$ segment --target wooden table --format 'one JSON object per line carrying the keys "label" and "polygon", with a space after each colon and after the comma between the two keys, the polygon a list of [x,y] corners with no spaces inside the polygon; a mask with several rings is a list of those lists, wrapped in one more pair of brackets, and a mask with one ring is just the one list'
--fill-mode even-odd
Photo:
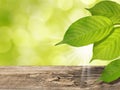
{"label": "wooden table", "polygon": [[44,66],[7,66],[5,67],[1,66],[0,69],[0,90],[120,90],[120,80],[118,80],[114,82],[108,84],[106,83],[101,82],[97,82],[97,80],[101,74],[103,67],[85,66],[81,67],[83,66]]}

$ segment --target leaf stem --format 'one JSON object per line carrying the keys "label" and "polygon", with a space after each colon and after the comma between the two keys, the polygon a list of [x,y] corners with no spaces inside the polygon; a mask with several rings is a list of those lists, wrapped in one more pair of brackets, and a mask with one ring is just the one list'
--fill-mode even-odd
{"label": "leaf stem", "polygon": [[118,27],[120,27],[120,23],[117,23],[113,24],[115,28]]}

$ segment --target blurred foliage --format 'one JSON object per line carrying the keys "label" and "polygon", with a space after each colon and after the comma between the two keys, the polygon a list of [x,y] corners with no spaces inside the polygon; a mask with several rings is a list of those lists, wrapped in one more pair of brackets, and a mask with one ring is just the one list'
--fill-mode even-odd
{"label": "blurred foliage", "polygon": [[83,61],[85,60],[89,60],[92,52],[90,48],[89,47],[90,51],[85,58],[83,57],[86,52],[88,52],[88,50],[83,47],[84,48],[75,48],[67,45],[55,46],[54,46],[57,42],[61,40],[64,34],[67,29],[71,24],[73,22],[82,17],[90,15],[90,13],[86,10],[84,9],[90,7],[100,0],[48,0],[0,0],[0,65],[77,65],[84,64],[90,61]]}

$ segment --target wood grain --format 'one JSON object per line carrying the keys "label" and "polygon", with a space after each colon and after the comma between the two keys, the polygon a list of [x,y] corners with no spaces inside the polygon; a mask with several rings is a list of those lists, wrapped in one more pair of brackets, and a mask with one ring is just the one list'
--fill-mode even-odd
{"label": "wood grain", "polygon": [[99,77],[104,67],[99,67],[79,66],[48,66],[44,67],[36,66],[10,66],[6,67],[0,67],[0,90],[120,90],[120,80],[118,80],[114,82],[107,84],[108,83],[98,82],[97,80]]}

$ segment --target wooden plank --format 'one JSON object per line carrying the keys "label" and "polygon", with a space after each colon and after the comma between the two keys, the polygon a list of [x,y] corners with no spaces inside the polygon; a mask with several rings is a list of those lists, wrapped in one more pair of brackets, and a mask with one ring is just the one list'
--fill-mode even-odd
{"label": "wooden plank", "polygon": [[116,81],[112,83],[107,84],[102,82],[96,82],[96,81],[99,77],[103,69],[103,67],[99,67],[79,66],[48,66],[44,67],[36,66],[14,66],[2,67],[1,65],[0,70],[0,90],[36,90],[120,90],[120,80]]}

